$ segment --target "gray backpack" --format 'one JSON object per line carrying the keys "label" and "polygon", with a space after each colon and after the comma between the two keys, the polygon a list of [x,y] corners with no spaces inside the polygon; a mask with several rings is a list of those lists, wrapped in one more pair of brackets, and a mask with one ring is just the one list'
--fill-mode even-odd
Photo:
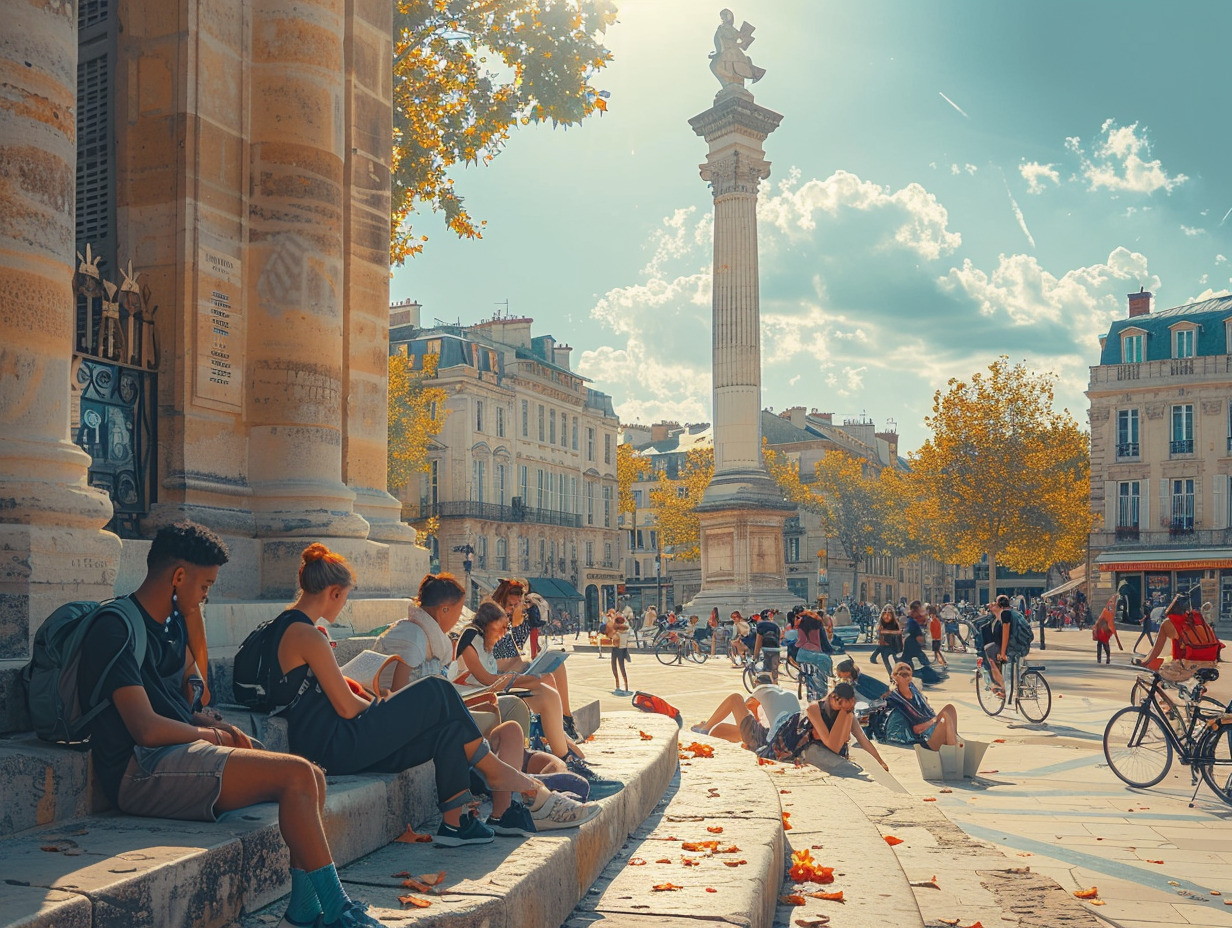
{"label": "gray backpack", "polygon": [[[110,671],[125,649],[132,646],[138,666],[144,661],[147,644],[145,623],[138,607],[131,599],[124,597],[100,603],[81,601],[68,603],[55,610],[39,628],[34,639],[31,661],[22,669],[22,679],[35,732],[40,739],[55,743],[80,744],[88,740],[88,727],[95,717],[111,704],[110,699],[100,700],[101,690]],[[93,692],[85,700],[77,688],[81,646],[86,635],[96,619],[106,613],[119,615],[129,627],[127,643],[100,675]]]}

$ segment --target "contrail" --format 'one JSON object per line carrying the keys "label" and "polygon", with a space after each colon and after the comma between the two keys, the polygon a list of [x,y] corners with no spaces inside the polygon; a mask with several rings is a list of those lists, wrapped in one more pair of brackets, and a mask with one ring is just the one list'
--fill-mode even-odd
{"label": "contrail", "polygon": [[1036,243],[1025,222],[1025,218],[1008,185],[1003,170],[1002,177],[1005,188],[1010,201],[1013,213],[1022,231],[1033,249],[1036,247]]}
{"label": "contrail", "polygon": [[970,119],[969,115],[943,92],[939,92],[939,94],[942,98],[965,118]]}
{"label": "contrail", "polygon": [[1232,215],[1232,208],[1231,206],[1227,212],[1226,212],[1221,220],[1220,225],[1222,226],[1227,219],[1228,219],[1229,215]]}

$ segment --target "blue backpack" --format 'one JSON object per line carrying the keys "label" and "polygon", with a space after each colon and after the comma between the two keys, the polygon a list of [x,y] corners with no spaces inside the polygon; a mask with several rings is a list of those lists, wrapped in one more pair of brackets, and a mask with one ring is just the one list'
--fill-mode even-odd
{"label": "blue backpack", "polygon": [[[143,662],[147,647],[145,622],[136,604],[130,598],[124,597],[100,603],[85,601],[70,602],[56,609],[37,630],[34,640],[31,661],[22,669],[21,676],[35,732],[40,739],[54,743],[83,744],[88,738],[88,727],[95,717],[111,704],[109,699],[100,700],[101,690],[112,667],[129,646],[133,648],[138,666]],[[93,692],[84,700],[78,689],[78,673],[82,642],[96,619],[106,613],[120,616],[128,626],[128,641],[100,676]]]}

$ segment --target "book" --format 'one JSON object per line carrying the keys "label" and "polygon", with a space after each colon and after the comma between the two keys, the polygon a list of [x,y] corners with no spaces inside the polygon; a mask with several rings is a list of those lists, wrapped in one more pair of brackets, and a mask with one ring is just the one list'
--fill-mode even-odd
{"label": "book", "polygon": [[[392,680],[394,666],[398,663],[405,663],[399,656],[386,654],[370,650],[364,650],[340,667],[342,674],[360,683],[374,695],[379,696],[388,693]],[[382,682],[381,676],[386,677]]]}
{"label": "book", "polygon": [[541,652],[530,665],[521,673],[543,675],[550,674],[561,666],[569,656],[567,652],[557,649],[549,649]]}

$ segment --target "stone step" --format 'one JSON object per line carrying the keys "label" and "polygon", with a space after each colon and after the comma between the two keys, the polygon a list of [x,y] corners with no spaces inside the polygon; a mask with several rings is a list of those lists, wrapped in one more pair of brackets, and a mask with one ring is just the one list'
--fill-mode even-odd
{"label": "stone step", "polygon": [[[105,814],[32,830],[0,840],[0,860],[6,861],[0,889],[0,928],[151,928],[171,925],[212,928],[240,923],[263,925],[262,914],[247,918],[288,891],[287,854],[276,825],[276,807],[268,803],[227,814],[217,823],[193,823]],[[475,848],[447,849],[392,842],[409,823],[420,832],[433,830],[438,822],[432,769],[428,764],[396,775],[329,778],[325,830],[351,894],[397,910],[400,882],[388,875],[399,871],[432,872],[445,868],[458,897],[449,896],[449,913],[515,906],[528,915],[505,924],[559,924],[596,875],[654,805],[676,766],[676,727],[670,720],[629,715],[606,728],[586,747],[597,768],[625,780],[625,789],[602,801],[602,815],[578,831],[555,833],[524,842],[501,839],[478,854]],[[643,742],[637,727],[653,732],[655,740]],[[444,902],[433,911],[423,910],[429,918],[443,914]]]}

